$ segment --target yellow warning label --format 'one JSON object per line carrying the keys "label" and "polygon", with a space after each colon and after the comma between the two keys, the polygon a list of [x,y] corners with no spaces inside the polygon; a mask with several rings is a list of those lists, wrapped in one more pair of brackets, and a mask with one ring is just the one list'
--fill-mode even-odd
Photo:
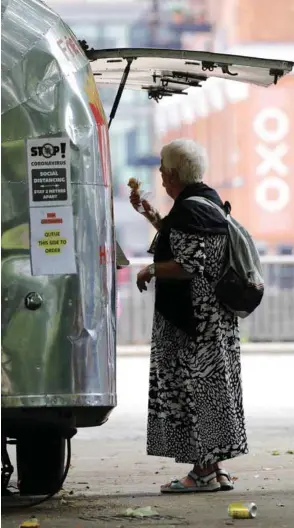
{"label": "yellow warning label", "polygon": [[44,248],[45,255],[46,254],[60,254],[62,251],[62,247],[64,247],[67,243],[67,239],[63,238],[60,237],[60,231],[47,231],[43,234],[45,238],[38,240],[38,246]]}

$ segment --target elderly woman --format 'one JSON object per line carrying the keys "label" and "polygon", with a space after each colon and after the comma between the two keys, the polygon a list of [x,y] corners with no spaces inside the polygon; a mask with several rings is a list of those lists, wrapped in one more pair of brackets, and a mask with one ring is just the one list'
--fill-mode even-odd
{"label": "elderly woman", "polygon": [[[175,201],[169,214],[163,219],[148,203],[143,201],[144,215],[158,231],[154,246],[154,263],[140,271],[137,278],[137,284],[140,291],[147,290],[147,285],[154,277],[156,281],[155,310],[152,337],[147,440],[147,451],[149,455],[174,458],[175,462],[191,464],[192,468],[186,477],[171,482],[161,487],[162,493],[207,492],[234,489],[229,473],[221,466],[222,461],[248,453],[242,397],[238,319],[219,302],[214,292],[212,282],[219,277],[225,256],[228,233],[226,219],[210,204],[193,201],[192,197],[203,197],[225,208],[217,192],[202,182],[207,163],[206,152],[200,145],[190,140],[176,140],[163,147],[161,154],[161,168],[162,184],[169,196]],[[138,193],[133,191],[129,199],[136,210],[141,205]]]}

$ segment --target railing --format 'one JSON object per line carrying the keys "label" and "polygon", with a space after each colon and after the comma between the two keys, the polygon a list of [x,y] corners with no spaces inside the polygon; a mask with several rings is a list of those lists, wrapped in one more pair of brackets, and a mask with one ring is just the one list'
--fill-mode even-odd
{"label": "railing", "polygon": [[[294,255],[288,256],[263,256],[262,260],[265,282],[265,293],[263,301],[253,314],[246,319],[240,321],[241,338],[243,342],[294,342]],[[147,292],[139,293],[136,284],[136,277],[139,270],[152,262],[147,259],[132,259],[130,267],[119,272],[118,307],[118,345],[145,345],[150,343],[154,304],[154,288],[150,285]]]}

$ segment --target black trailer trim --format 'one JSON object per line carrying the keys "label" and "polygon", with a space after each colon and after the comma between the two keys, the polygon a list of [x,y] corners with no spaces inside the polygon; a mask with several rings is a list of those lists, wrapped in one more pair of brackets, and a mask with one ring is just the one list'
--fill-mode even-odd
{"label": "black trailer trim", "polygon": [[125,87],[130,71],[132,63],[134,59],[130,58],[131,59],[127,59],[127,65],[124,70],[118,89],[112,108],[109,119],[108,128],[109,129],[113,120],[115,116]]}

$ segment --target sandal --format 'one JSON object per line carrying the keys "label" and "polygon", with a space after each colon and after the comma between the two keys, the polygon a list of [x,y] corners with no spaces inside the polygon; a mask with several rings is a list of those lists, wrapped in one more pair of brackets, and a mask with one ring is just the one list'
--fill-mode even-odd
{"label": "sandal", "polygon": [[221,490],[224,491],[229,491],[234,489],[234,484],[231,478],[229,473],[223,469],[217,469],[216,472],[216,476],[219,477],[225,477],[227,480],[227,482],[219,482]]}
{"label": "sandal", "polygon": [[209,474],[205,476],[199,476],[194,472],[192,471],[187,474],[194,482],[196,486],[186,486],[178,479],[174,480],[168,485],[161,486],[161,493],[188,493],[207,492],[211,492],[220,491],[221,487],[220,483],[211,483],[217,476],[215,472]]}

